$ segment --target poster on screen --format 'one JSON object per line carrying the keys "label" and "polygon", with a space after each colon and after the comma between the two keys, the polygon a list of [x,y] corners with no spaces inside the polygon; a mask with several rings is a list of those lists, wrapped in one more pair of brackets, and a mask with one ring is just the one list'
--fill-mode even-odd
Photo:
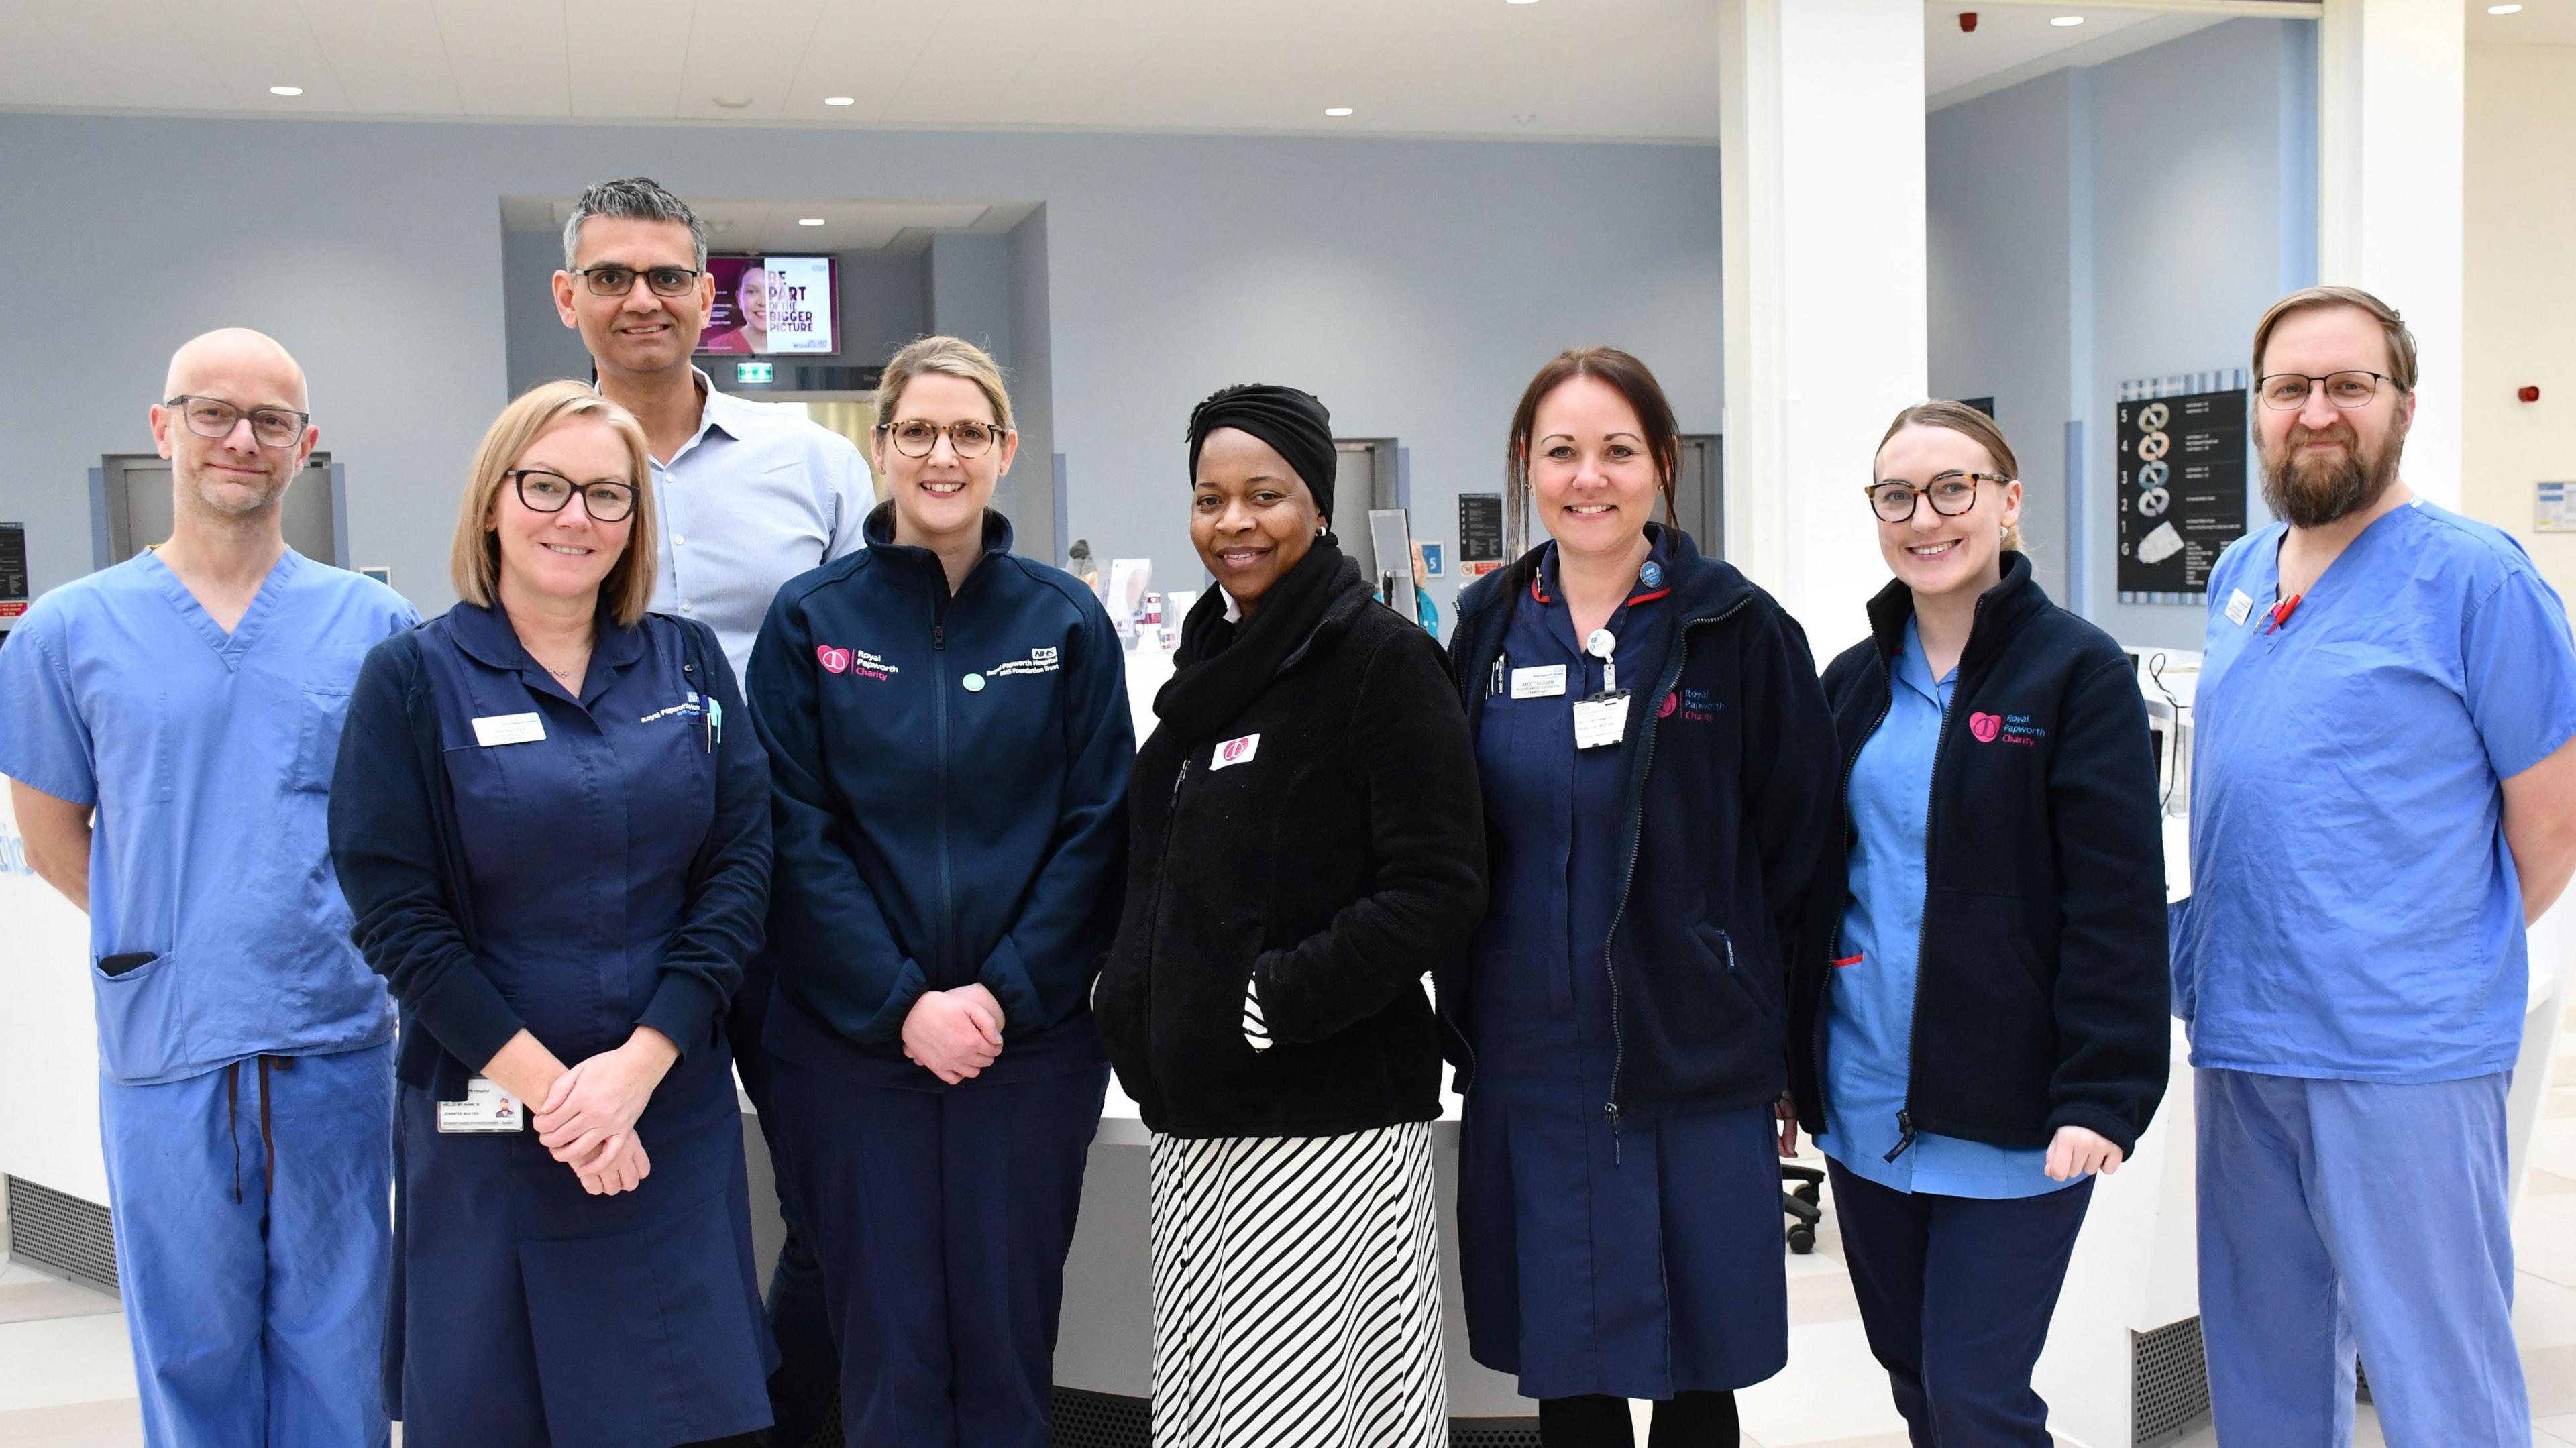
{"label": "poster on screen", "polygon": [[716,293],[697,351],[704,355],[830,355],[838,352],[837,259],[830,256],[709,256],[706,265]]}

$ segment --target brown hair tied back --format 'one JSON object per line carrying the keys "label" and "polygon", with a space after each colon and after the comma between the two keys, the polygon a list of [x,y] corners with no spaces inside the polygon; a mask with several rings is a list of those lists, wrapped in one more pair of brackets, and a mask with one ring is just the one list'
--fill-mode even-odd
{"label": "brown hair tied back", "polygon": [[[1988,454],[1995,468],[2009,478],[2018,479],[2021,473],[2014,452],[1995,420],[1982,410],[1957,401],[1935,399],[1901,409],[1882,437],[1880,448],[1907,426],[1928,426],[1946,429],[1963,435],[1980,445]],[[2026,551],[2019,525],[2008,527],[2001,543],[2005,549],[2018,552]]]}
{"label": "brown hair tied back", "polygon": [[1537,408],[1558,387],[1579,377],[1595,378],[1620,392],[1638,416],[1648,451],[1654,462],[1667,525],[1676,525],[1675,491],[1679,457],[1679,429],[1668,398],[1650,370],[1634,356],[1611,346],[1568,349],[1544,365],[1528,385],[1513,416],[1507,449],[1505,526],[1507,555],[1516,558],[1527,549],[1527,519],[1531,511],[1528,459]]}

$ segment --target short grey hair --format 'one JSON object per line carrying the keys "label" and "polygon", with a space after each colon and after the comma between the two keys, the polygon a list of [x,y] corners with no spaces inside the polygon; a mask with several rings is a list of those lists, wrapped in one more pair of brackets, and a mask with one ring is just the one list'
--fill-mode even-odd
{"label": "short grey hair", "polygon": [[563,231],[564,269],[570,271],[576,268],[579,235],[584,221],[593,216],[684,224],[688,228],[695,248],[695,267],[704,270],[707,257],[707,236],[704,225],[684,200],[648,177],[634,177],[595,183],[586,188],[576,203]]}

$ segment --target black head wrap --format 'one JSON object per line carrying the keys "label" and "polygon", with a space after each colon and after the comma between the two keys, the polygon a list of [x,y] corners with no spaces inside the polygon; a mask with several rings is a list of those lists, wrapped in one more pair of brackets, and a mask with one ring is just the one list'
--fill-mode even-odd
{"label": "black head wrap", "polygon": [[1314,395],[1281,385],[1243,384],[1222,389],[1199,404],[1190,418],[1188,432],[1190,473],[1193,482],[1204,439],[1216,428],[1237,428],[1263,441],[1280,454],[1310,489],[1324,518],[1332,519],[1336,460],[1328,410]]}

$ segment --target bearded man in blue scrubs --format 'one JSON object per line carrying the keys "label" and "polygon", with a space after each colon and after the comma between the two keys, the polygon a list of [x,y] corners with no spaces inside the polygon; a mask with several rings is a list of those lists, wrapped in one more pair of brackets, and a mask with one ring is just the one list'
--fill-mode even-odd
{"label": "bearded man in blue scrubs", "polygon": [[326,857],[325,803],[348,693],[369,647],[418,621],[410,605],[384,585],[297,555],[281,534],[281,501],[316,443],[302,370],[272,338],[236,328],[202,335],[178,350],[150,422],[161,455],[174,464],[174,528],[168,542],[39,598],[0,657],[0,758],[34,870],[91,916],[103,1140],[118,1261],[147,1442],[202,1448],[364,1448],[389,1442],[380,1373],[389,1252],[393,1009],[350,941],[351,918]]}
{"label": "bearded man in blue scrubs", "polygon": [[2562,603],[2511,536],[2414,497],[2398,469],[2415,410],[2416,344],[2393,308],[2356,288],[2318,287],[2282,299],[2255,330],[2255,420],[2266,502],[2281,520],[2232,545],[2216,567],[2195,714],[2191,896],[2175,912],[2175,1003],[2191,1034],[2198,1117],[2200,1300],[2217,1430],[2229,1446],[2342,1448],[2352,1438],[2358,1350],[2387,1441],[2397,1448],[2527,1448],[2533,1430],[2510,1318],[2513,1281],[2505,1103],[2527,1008],[2526,925],[2554,902],[2576,867],[2576,660]]}

